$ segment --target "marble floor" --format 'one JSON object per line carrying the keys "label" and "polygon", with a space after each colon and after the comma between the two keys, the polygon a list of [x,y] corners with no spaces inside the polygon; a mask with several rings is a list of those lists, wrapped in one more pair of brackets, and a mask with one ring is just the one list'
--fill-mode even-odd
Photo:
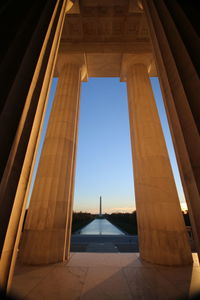
{"label": "marble floor", "polygon": [[131,299],[138,300],[149,299],[151,300],[188,299],[188,296],[200,290],[200,268],[197,255],[193,253],[194,262],[193,266],[187,267],[169,267],[152,265],[141,261],[138,253],[71,253],[70,262],[37,267],[21,265],[17,263],[11,291],[11,294],[18,296],[22,299],[33,300],[99,300],[127,300]]}

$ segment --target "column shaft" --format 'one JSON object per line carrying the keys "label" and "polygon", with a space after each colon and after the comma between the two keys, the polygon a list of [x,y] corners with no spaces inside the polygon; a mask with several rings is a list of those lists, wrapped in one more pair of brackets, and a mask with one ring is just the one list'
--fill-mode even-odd
{"label": "column shaft", "polygon": [[[167,114],[170,127],[172,131],[172,136],[179,166],[180,173],[188,207],[192,227],[194,235],[196,249],[200,258],[200,169],[200,160],[199,151],[200,147],[199,124],[198,112],[200,111],[198,95],[200,87],[198,74],[199,66],[194,56],[198,51],[199,45],[196,38],[194,40],[194,34],[191,25],[188,28],[188,22],[185,22],[186,15],[183,16],[184,12],[181,13],[181,6],[187,3],[175,3],[178,1],[159,1],[153,0],[151,1],[143,0],[144,7],[148,23],[154,51],[156,59],[157,68],[162,90]],[[189,41],[188,35],[193,36],[194,43],[188,48]],[[187,5],[195,9],[195,4],[188,3]],[[184,23],[184,27],[180,29],[181,23]]]}
{"label": "column shaft", "polygon": [[184,224],[176,189],[165,143],[156,106],[146,66],[141,64],[136,64],[129,68],[127,80],[130,124],[134,172],[135,190],[137,210],[139,238],[140,252],[141,258],[152,263],[167,265],[182,265],[191,263],[192,259],[186,229]]}
{"label": "column shaft", "polygon": [[[73,212],[74,195],[75,185],[76,164],[77,145],[78,143],[78,129],[80,110],[80,100],[79,102],[76,119],[76,123],[75,142],[74,146],[73,163],[72,169],[71,186],[70,194],[69,211],[67,221],[66,240],[65,247],[66,245],[65,255],[65,259],[68,260],[70,255],[71,237],[72,224]],[[80,89],[79,91],[79,98],[80,96]]]}
{"label": "column shaft", "polygon": [[26,263],[35,264],[39,264],[56,262],[64,260],[65,255],[66,229],[67,220],[69,212],[71,184],[72,180],[74,147],[76,138],[77,114],[79,103],[80,73],[80,66],[69,64],[64,66],[59,79],[54,101],[41,156],[34,186],[30,205],[23,235],[22,247],[20,251],[21,260]]}
{"label": "column shaft", "polygon": [[[9,291],[11,285],[15,264],[24,216],[26,204],[26,200],[25,196],[27,189],[31,166],[36,145],[39,129],[41,125],[42,117],[44,109],[44,104],[48,95],[49,88],[54,68],[56,56],[58,49],[66,7],[66,1],[57,1],[43,43],[33,76],[31,76],[32,80],[26,100],[26,102],[10,153],[4,173],[1,181],[0,192],[0,199],[2,200],[1,213],[3,217],[1,217],[1,238],[4,234],[0,264],[0,285]],[[21,84],[22,91],[25,86]],[[17,94],[19,98],[19,89]]]}

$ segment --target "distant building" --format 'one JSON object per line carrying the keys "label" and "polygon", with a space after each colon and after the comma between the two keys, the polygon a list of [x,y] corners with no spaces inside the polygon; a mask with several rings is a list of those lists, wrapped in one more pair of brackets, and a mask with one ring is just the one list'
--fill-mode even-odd
{"label": "distant building", "polygon": [[100,195],[100,200],[99,213],[99,217],[102,217],[102,197]]}

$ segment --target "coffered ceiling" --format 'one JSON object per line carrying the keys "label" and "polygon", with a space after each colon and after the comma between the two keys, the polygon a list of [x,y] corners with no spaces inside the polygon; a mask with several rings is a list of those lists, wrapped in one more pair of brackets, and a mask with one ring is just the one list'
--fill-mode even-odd
{"label": "coffered ceiling", "polygon": [[[144,13],[138,5],[136,0],[81,0],[75,2],[75,3],[71,10],[66,15],[61,41],[59,53],[84,53],[87,61],[88,77],[120,77],[120,73],[122,60],[124,54],[148,54],[152,52],[151,43],[149,37],[148,29]],[[151,68],[151,75],[156,75],[155,66]]]}

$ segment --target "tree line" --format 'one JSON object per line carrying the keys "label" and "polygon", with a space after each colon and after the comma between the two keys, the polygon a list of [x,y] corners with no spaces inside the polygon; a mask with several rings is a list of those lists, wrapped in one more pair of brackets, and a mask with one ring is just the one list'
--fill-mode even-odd
{"label": "tree line", "polygon": [[[137,227],[137,215],[136,211],[131,212],[133,213],[120,213],[104,214],[103,217],[107,219],[109,221],[114,225],[126,233],[130,234],[131,235],[136,235],[138,234]],[[98,215],[82,212],[74,212],[73,214],[72,229],[72,233],[73,233],[78,230],[85,226],[93,220],[98,217]],[[187,226],[191,226],[188,212],[182,212],[186,227]]]}
{"label": "tree line", "polygon": [[[136,211],[131,212],[133,213],[120,213],[104,214],[103,217],[105,218],[121,230],[131,235],[137,235],[137,216]],[[82,228],[98,217],[98,215],[80,211],[81,212],[73,212],[72,225],[72,233],[74,233],[78,230]],[[184,221],[186,226],[191,226],[188,212],[186,211],[187,212],[182,212],[183,214]],[[29,210],[26,210],[25,217],[26,219],[27,211]],[[24,220],[23,228],[24,230],[25,218]]]}

